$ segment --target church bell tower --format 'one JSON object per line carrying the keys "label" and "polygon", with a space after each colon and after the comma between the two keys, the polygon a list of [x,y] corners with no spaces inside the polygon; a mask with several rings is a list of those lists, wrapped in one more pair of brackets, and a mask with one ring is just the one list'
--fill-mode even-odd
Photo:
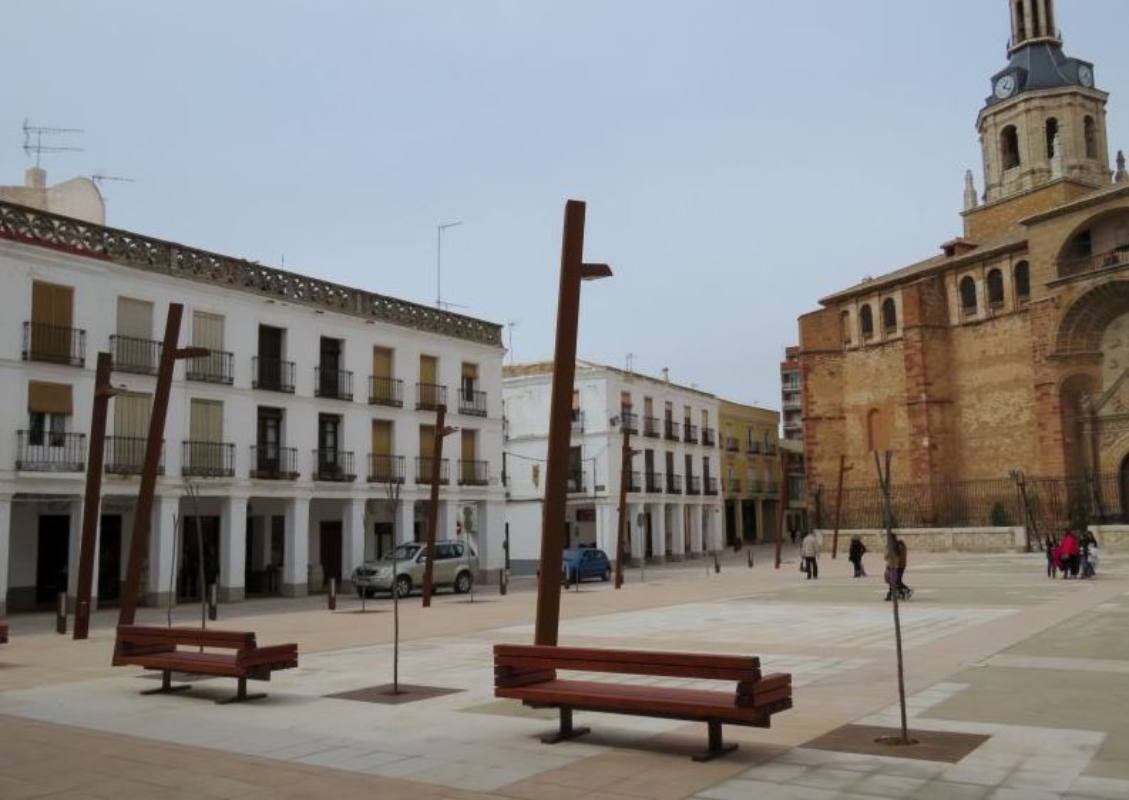
{"label": "church bell tower", "polygon": [[983,151],[986,202],[993,203],[1064,178],[1096,187],[1109,185],[1110,177],[1105,108],[1108,95],[1095,86],[1094,64],[1064,55],[1061,33],[1056,26],[1055,0],[1008,0],[1012,31],[1008,49],[1009,65],[992,77],[992,91],[979,115],[978,125]]}

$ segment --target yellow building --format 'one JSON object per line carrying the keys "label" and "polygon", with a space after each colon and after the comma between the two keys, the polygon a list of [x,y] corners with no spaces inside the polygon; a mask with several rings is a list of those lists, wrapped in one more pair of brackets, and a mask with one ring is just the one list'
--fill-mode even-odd
{"label": "yellow building", "polygon": [[724,527],[726,544],[730,546],[746,543],[774,541],[779,527],[780,469],[779,444],[780,415],[777,411],[722,400],[720,404],[719,421],[721,456],[721,473],[724,496]]}

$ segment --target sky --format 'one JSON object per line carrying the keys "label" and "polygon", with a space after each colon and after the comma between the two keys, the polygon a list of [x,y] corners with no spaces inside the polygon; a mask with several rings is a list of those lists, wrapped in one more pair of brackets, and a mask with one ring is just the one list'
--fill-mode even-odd
{"label": "sky", "polygon": [[[424,303],[436,300],[436,224],[462,221],[443,235],[442,298],[464,313],[512,326],[513,354],[519,362],[552,358],[563,205],[570,197],[588,202],[585,260],[610,263],[615,276],[583,287],[579,355],[621,367],[630,352],[635,368],[743,402],[779,408],[779,363],[785,346],[797,341],[797,318],[834,291],[937,253],[941,243],[959,234],[964,170],[971,167],[984,189],[975,117],[990,91],[989,77],[1005,65],[1009,23],[1006,0],[683,0],[353,0],[205,0],[177,3],[142,0],[4,0],[0,55],[8,76],[0,111],[0,183],[18,183],[30,162],[22,150],[22,123],[79,128],[82,152],[44,155],[49,182],[98,173],[132,179],[102,184],[111,225]],[[1058,18],[1069,54],[1096,62],[1097,85],[1110,93],[1109,143],[1129,150],[1129,4],[1122,0],[1058,0]]]}

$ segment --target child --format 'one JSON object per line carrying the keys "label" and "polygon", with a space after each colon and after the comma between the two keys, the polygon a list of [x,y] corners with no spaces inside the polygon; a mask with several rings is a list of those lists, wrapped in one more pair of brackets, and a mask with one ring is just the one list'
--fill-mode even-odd
{"label": "child", "polygon": [[1055,578],[1057,574],[1057,567],[1055,554],[1058,544],[1049,532],[1045,537],[1044,546],[1047,562],[1047,577],[1051,579]]}

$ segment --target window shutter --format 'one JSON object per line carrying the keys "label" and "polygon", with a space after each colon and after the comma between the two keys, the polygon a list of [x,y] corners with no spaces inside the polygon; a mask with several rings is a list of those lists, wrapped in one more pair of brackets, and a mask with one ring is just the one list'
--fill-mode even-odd
{"label": "window shutter", "polygon": [[153,304],[150,302],[122,297],[118,297],[117,306],[117,334],[121,336],[139,339],[152,339]]}
{"label": "window shutter", "polygon": [[34,381],[28,383],[28,410],[32,412],[63,415],[68,416],[73,415],[73,392],[72,385]]}
{"label": "window shutter", "polygon": [[200,311],[194,311],[193,316],[193,322],[192,345],[218,351],[223,350],[224,340],[224,316]]}
{"label": "window shutter", "polygon": [[114,436],[121,437],[146,438],[148,434],[149,421],[151,410],[152,398],[149,394],[131,393],[125,393],[114,396]]}

